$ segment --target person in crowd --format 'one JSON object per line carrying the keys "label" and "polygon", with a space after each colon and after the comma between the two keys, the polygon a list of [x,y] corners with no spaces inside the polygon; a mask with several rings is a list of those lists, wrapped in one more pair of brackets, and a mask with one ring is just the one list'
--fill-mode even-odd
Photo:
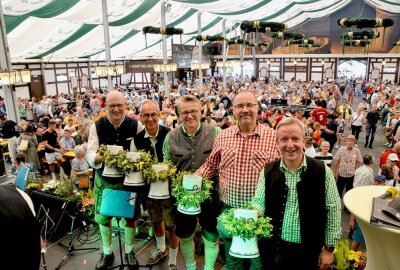
{"label": "person in crowd", "polygon": [[44,141],[45,151],[45,155],[47,163],[48,163],[51,174],[53,180],[57,180],[56,179],[54,163],[55,161],[60,171],[60,177],[66,179],[67,179],[67,175],[66,175],[62,166],[62,158],[59,140],[56,130],[56,124],[53,120],[49,121],[49,126],[42,136],[42,140]]}
{"label": "person in crowd", "polygon": [[71,133],[69,129],[65,130],[64,131],[64,135],[61,139],[60,141],[60,145],[61,153],[64,153],[74,151],[74,148],[76,144],[74,139],[71,137]]}
{"label": "person in crowd", "polygon": [[[215,139],[221,131],[220,128],[200,122],[201,116],[201,107],[200,102],[194,95],[186,95],[181,97],[178,107],[180,120],[182,121],[182,125],[168,133],[164,141],[163,150],[164,161],[171,161],[177,168],[178,172],[183,171],[195,171],[201,166],[212,151]],[[212,202],[203,203],[201,212],[198,216],[194,215],[187,215],[176,211],[176,234],[180,239],[180,247],[188,270],[196,270],[196,265],[193,238],[196,228],[198,222],[201,227],[201,232],[204,243],[205,255],[205,264],[204,269],[209,270],[213,269],[219,252],[218,241],[219,237],[216,229],[218,210],[218,199],[214,190]]]}
{"label": "person in crowd", "polygon": [[17,133],[16,126],[17,128],[17,123],[11,120],[8,120],[6,114],[2,114],[4,115],[0,115],[0,123],[2,138],[7,139],[8,145],[8,150],[10,154],[10,158],[12,163],[15,163],[15,158],[17,154],[17,146],[16,142],[17,138]]}
{"label": "person in crowd", "polygon": [[[352,240],[350,249],[354,251],[358,251],[360,247],[361,243],[365,245],[365,240],[362,231],[353,214],[351,214],[349,222],[350,230],[354,231],[353,232],[351,236]],[[375,175],[377,176],[373,176],[371,181],[360,182],[358,186],[377,185],[385,185],[386,176],[382,175]],[[371,180],[371,176],[368,176],[368,180]]]}
{"label": "person in crowd", "polygon": [[[36,218],[36,214],[34,208],[31,198],[24,192],[19,189],[14,185],[9,185],[5,184],[0,186],[0,218],[1,238],[4,244],[0,248],[0,253],[3,259],[1,269],[15,269],[38,270],[40,269],[41,254],[41,228],[39,222]],[[15,251],[20,249],[22,242],[24,247],[27,251],[23,259],[9,259],[11,258],[15,258]]]}
{"label": "person in crowd", "polygon": [[348,121],[352,112],[351,107],[347,102],[347,100],[345,99],[343,99],[341,104],[338,109],[339,110],[338,113],[342,114],[344,119],[347,121]]}
{"label": "person in crowd", "polygon": [[[383,152],[380,156],[379,165],[379,167],[381,167],[385,164],[387,160],[389,155],[392,153],[396,154],[399,158],[400,150],[400,142],[399,142],[395,144],[392,149],[387,150]],[[396,165],[400,168],[400,160]]]}
{"label": "person in crowd", "polygon": [[17,140],[17,145],[20,145],[21,141],[24,140],[28,141],[28,145],[26,150],[21,152],[24,154],[26,162],[29,163],[34,164],[36,169],[40,170],[41,166],[39,158],[37,149],[38,145],[38,142],[35,134],[33,130],[33,126],[30,124],[28,124],[25,130],[20,136]]}
{"label": "person in crowd", "polygon": [[[75,158],[71,161],[71,177],[76,185],[81,187],[89,183],[90,168],[88,163],[85,158],[86,154],[86,149],[83,145],[78,145],[74,147]],[[80,181],[85,182],[86,180],[86,183],[79,183]]]}
{"label": "person in crowd", "polygon": [[260,174],[255,194],[251,201],[253,208],[257,210],[260,215],[264,215],[272,219],[273,230],[271,238],[260,238],[259,243],[263,269],[328,269],[334,260],[334,246],[341,237],[341,204],[340,199],[331,170],[323,162],[305,156],[303,152],[305,141],[305,129],[303,123],[294,118],[285,118],[278,125],[276,131],[276,142],[281,154],[282,158],[267,164]]}
{"label": "person in crowd", "polygon": [[[334,156],[332,170],[334,176],[337,182],[337,188],[341,199],[343,194],[344,189],[346,189],[346,192],[353,188],[354,176],[356,169],[361,166],[362,161],[362,157],[359,148],[353,146],[357,143],[354,135],[348,135],[346,141],[346,145],[340,147]],[[349,213],[346,207],[344,210],[347,213]]]}
{"label": "person in crowd", "polygon": [[371,104],[371,109],[368,113],[366,117],[367,122],[366,125],[366,139],[364,147],[366,148],[367,146],[371,149],[373,149],[373,143],[378,122],[380,118],[379,112],[378,112],[376,104]]}
{"label": "person in crowd", "polygon": [[[103,248],[99,262],[95,265],[97,270],[104,270],[111,266],[114,260],[114,254],[112,250],[112,228],[111,217],[104,216],[99,213],[103,191],[106,188],[119,190],[123,189],[123,178],[116,181],[103,177],[102,172],[104,168],[103,161],[104,157],[97,153],[97,151],[100,145],[116,145],[123,146],[124,151],[130,148],[131,141],[143,128],[141,123],[124,115],[126,105],[123,94],[116,90],[108,92],[106,99],[106,103],[108,114],[101,118],[91,125],[89,133],[89,137],[86,157],[89,164],[92,168],[96,169],[94,188],[94,196],[96,209],[95,220],[99,225]],[[133,219],[125,219],[126,222],[124,230],[125,242],[125,259],[130,269],[137,269],[138,265],[133,244],[135,235],[136,221],[140,212],[140,207],[136,207]],[[140,201],[136,200],[136,205],[140,205]]]}
{"label": "person in crowd", "polygon": [[305,155],[309,157],[314,158],[316,154],[317,153],[315,147],[314,149],[313,141],[312,137],[307,136],[306,139],[304,150]]}
{"label": "person in crowd", "polygon": [[344,136],[344,131],[346,124],[346,120],[344,118],[342,113],[339,113],[337,119],[338,126],[337,133],[337,143],[335,147],[335,149],[337,149],[342,146],[342,139]]}
{"label": "person in crowd", "polygon": [[320,125],[325,126],[326,126],[326,117],[328,114],[328,112],[325,105],[325,108],[322,107],[322,104],[320,100],[317,100],[316,103],[317,107],[311,112],[311,115],[317,123],[318,122]]}
{"label": "person in crowd", "polygon": [[398,155],[394,153],[390,153],[388,157],[386,163],[379,168],[378,174],[383,175],[385,175],[386,179],[386,185],[395,186],[396,186],[396,184],[399,180],[400,176],[399,175],[399,170],[400,170],[397,164],[399,161]]}
{"label": "person in crowd", "polygon": [[353,187],[363,186],[371,184],[374,177],[372,166],[373,166],[374,160],[373,156],[370,154],[365,154],[363,157],[363,165],[356,169],[354,176],[354,180]]}
{"label": "person in crowd", "polygon": [[[147,260],[146,264],[152,266],[157,264],[169,254],[168,270],[177,270],[177,256],[179,240],[175,233],[175,211],[172,198],[164,199],[159,199],[145,198],[145,204],[146,204],[150,219],[153,225],[157,247],[151,252],[151,256]],[[157,102],[148,99],[141,102],[140,118],[145,127],[145,129],[140,132],[132,142],[130,149],[132,151],[143,150],[150,153],[155,162],[163,162],[163,154],[162,150],[165,138],[170,130],[166,127],[158,124],[160,113],[159,107]],[[168,232],[168,239],[169,249],[166,248],[165,232],[166,228]]]}
{"label": "person in crowd", "polygon": [[[255,95],[248,91],[238,93],[233,100],[233,113],[238,122],[238,124],[224,130],[216,140],[212,151],[206,162],[195,172],[204,177],[211,178],[219,176],[219,183],[218,187],[222,206],[221,212],[226,211],[232,208],[239,208],[243,207],[250,202],[255,192],[259,174],[265,164],[278,158],[279,154],[276,144],[275,135],[275,131],[267,126],[257,123],[258,104]],[[222,225],[218,224],[218,231],[224,243],[226,254],[226,269],[243,269],[244,259],[235,258],[229,254],[232,241],[231,235],[227,234]],[[250,259],[251,269],[261,269],[261,257]]]}
{"label": "person in crowd", "polygon": [[333,157],[332,153],[329,152],[330,146],[330,145],[329,141],[323,141],[320,146],[321,151],[317,152],[314,157],[315,159],[324,161],[325,164],[329,167],[330,167],[333,159]]}
{"label": "person in crowd", "polygon": [[79,145],[86,144],[88,140],[88,131],[85,127],[84,124],[80,123],[79,125],[78,123],[78,128],[76,138],[75,136],[75,141],[76,145]]}
{"label": "person in crowd", "polygon": [[325,127],[321,127],[322,131],[323,131],[322,138],[329,142],[330,145],[329,152],[333,152],[332,151],[337,141],[337,135],[338,125],[334,115],[333,114],[329,114],[327,117],[327,124]]}
{"label": "person in crowd", "polygon": [[364,122],[365,114],[362,108],[363,107],[358,107],[356,111],[352,113],[352,114],[350,118],[350,123],[352,135],[354,135],[357,141],[359,139],[359,135],[360,133]]}

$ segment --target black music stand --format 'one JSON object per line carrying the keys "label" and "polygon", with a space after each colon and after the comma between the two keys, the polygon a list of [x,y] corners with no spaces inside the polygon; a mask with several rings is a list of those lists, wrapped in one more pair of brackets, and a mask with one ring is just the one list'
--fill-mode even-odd
{"label": "black music stand", "polygon": [[58,265],[55,269],[55,270],[59,270],[62,266],[66,259],[75,251],[99,250],[99,248],[98,247],[88,248],[75,248],[73,244],[73,236],[74,226],[75,220],[78,214],[78,211],[75,215],[69,213],[67,209],[65,212],[71,219],[71,225],[70,230],[67,234],[69,239],[68,244],[68,246],[65,245],[59,242],[58,245],[59,245],[65,249],[66,249],[67,253],[62,259]]}
{"label": "black music stand", "polygon": [[[117,224],[117,235],[119,243],[120,257],[120,264],[118,265],[107,268],[107,270],[114,269],[119,268],[117,269],[123,270],[125,267],[132,266],[123,262],[123,258],[120,222],[121,218],[133,218],[134,214],[134,207],[138,207],[136,204],[136,193],[127,191],[120,190],[116,190],[104,189],[103,194],[102,201],[100,209],[100,214],[107,216],[116,218]],[[138,264],[137,269],[141,268],[152,269],[152,266],[142,265]]]}

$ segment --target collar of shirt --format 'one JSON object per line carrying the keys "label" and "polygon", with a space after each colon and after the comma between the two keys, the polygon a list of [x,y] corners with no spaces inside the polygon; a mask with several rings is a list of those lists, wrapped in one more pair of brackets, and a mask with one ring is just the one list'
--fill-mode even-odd
{"label": "collar of shirt", "polygon": [[109,116],[107,113],[107,118],[110,123],[115,127],[113,128],[119,128],[124,121],[126,116],[125,115],[124,113],[123,118],[120,124],[119,125],[115,125],[111,120],[109,117]]}
{"label": "collar of shirt", "polygon": [[156,138],[158,136],[159,130],[159,126],[158,126],[156,134],[153,136],[151,136],[148,132],[146,128],[145,127],[145,131],[144,138],[150,138],[148,137],[152,138]]}
{"label": "collar of shirt", "polygon": [[[298,168],[297,168],[295,172],[297,172],[299,170],[305,170],[307,169],[307,165],[306,158],[305,154],[303,152],[303,160],[301,166]],[[287,172],[291,172],[286,166],[283,159],[281,159],[280,164],[280,169],[283,173]]]}
{"label": "collar of shirt", "polygon": [[[247,135],[248,136],[256,135],[260,136],[261,131],[260,130],[260,124],[257,123],[256,127],[252,133]],[[244,135],[238,125],[236,125],[234,126],[235,130],[234,133],[237,134],[242,134],[244,137]]]}
{"label": "collar of shirt", "polygon": [[200,122],[194,134],[192,135],[189,134],[186,130],[184,126],[183,124],[182,126],[182,130],[185,135],[189,137],[192,137],[197,135],[202,125],[201,122]]}

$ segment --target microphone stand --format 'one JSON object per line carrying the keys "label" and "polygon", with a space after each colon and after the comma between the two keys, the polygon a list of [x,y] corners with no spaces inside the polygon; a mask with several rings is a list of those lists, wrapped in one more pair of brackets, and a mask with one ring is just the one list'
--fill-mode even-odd
{"label": "microphone stand", "polygon": [[[47,249],[47,240],[48,224],[49,220],[52,224],[51,230],[54,227],[55,223],[51,218],[49,215],[50,208],[46,212],[46,210],[42,204],[41,204],[38,211],[37,218],[39,218],[41,212],[43,209],[44,215],[43,219],[39,220],[40,223],[44,218],[44,224],[43,222],[44,229],[44,233],[43,246],[41,250],[42,264],[44,270],[47,270],[47,265],[45,256]],[[42,226],[42,230],[43,232],[43,228]]]}
{"label": "microphone stand", "polygon": [[55,270],[59,270],[62,266],[66,259],[75,251],[94,250],[99,250],[99,248],[94,248],[96,247],[90,248],[75,248],[72,242],[73,242],[73,232],[75,220],[77,216],[78,215],[72,215],[66,211],[67,215],[71,218],[71,224],[70,231],[66,234],[68,234],[69,238],[68,246],[65,245],[59,242],[58,245],[62,246],[63,248],[67,250],[67,253],[62,259],[58,265],[55,269]]}

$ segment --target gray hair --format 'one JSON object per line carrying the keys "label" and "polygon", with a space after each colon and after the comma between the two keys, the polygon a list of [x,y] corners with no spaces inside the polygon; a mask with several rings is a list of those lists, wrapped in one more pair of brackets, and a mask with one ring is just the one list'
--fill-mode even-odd
{"label": "gray hair", "polygon": [[82,145],[77,145],[76,147],[75,145],[74,152],[76,157],[83,155],[81,154],[84,153],[85,149],[86,148]]}
{"label": "gray hair", "polygon": [[144,99],[146,100],[141,101],[140,109],[140,113],[142,112],[142,108],[144,104],[152,104],[157,107],[158,112],[160,111],[159,106],[159,104],[158,103],[154,101],[149,99]]}
{"label": "gray hair", "polygon": [[330,145],[329,141],[323,141],[320,146],[324,146],[325,145],[329,147],[330,147]]}

